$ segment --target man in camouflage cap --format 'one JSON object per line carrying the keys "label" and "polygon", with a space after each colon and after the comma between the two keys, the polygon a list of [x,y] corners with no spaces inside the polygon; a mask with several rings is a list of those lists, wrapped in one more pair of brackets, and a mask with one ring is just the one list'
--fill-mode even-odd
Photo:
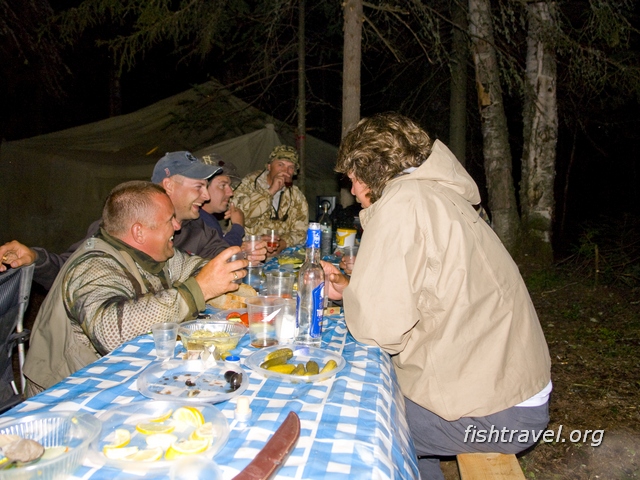
{"label": "man in camouflage cap", "polygon": [[288,246],[304,243],[308,226],[308,205],[306,199],[298,187],[293,185],[293,177],[299,166],[298,154],[294,148],[286,145],[279,145],[274,148],[269,157],[269,161],[264,170],[251,173],[244,178],[234,193],[236,205],[244,212],[245,220],[245,230],[247,234],[262,235],[268,230],[273,229],[277,230],[280,240],[278,248],[267,253],[274,256]]}

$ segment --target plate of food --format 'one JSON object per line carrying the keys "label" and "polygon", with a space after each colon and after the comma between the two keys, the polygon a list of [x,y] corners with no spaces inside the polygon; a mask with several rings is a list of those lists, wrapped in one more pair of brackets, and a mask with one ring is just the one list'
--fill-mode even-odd
{"label": "plate of food", "polygon": [[278,345],[261,349],[249,356],[245,361],[245,365],[266,377],[271,377],[294,383],[304,383],[319,382],[332,377],[342,370],[346,364],[344,358],[336,352],[308,346],[290,344],[288,345]]}
{"label": "plate of food", "polygon": [[222,362],[195,360],[183,360],[176,359],[154,363],[141,373],[137,381],[137,386],[140,393],[146,397],[158,400],[173,400],[185,402],[191,404],[212,404],[222,402],[240,395],[247,389],[249,382],[246,372],[238,365],[232,365]]}
{"label": "plate of food", "polygon": [[287,266],[296,269],[300,267],[304,261],[306,257],[306,252],[304,248],[300,250],[295,250],[290,252],[282,253],[277,259],[278,265],[282,267]]}
{"label": "plate of food", "polygon": [[144,401],[119,406],[105,411],[96,416],[102,421],[102,429],[98,437],[92,444],[89,451],[89,458],[98,462],[104,462],[119,469],[144,471],[170,468],[174,462],[195,455],[202,455],[211,459],[226,443],[229,435],[229,428],[225,417],[218,409],[210,405],[193,406],[182,402],[164,401]]}

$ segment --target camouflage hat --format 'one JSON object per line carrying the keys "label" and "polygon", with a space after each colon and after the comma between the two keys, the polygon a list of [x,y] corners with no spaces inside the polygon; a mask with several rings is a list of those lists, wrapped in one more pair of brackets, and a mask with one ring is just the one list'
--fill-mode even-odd
{"label": "camouflage hat", "polygon": [[215,173],[213,177],[220,175],[227,175],[230,179],[232,188],[235,189],[242,179],[237,173],[237,169],[234,164],[229,162],[225,162],[217,153],[212,153],[207,155],[202,156],[202,162],[208,165],[212,165],[220,167],[220,170]]}
{"label": "camouflage hat", "polygon": [[291,162],[295,164],[296,170],[299,166],[299,162],[298,155],[297,151],[293,147],[285,145],[279,145],[274,148],[269,157],[269,163],[276,159],[283,159]]}

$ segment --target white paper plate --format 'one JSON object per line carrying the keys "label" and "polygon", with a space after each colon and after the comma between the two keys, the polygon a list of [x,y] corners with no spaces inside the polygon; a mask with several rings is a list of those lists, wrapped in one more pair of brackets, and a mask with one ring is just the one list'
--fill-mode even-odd
{"label": "white paper plate", "polygon": [[[185,406],[198,409],[203,415],[205,422],[212,422],[214,435],[211,444],[207,450],[199,454],[211,459],[227,442],[229,435],[229,429],[227,421],[223,414],[215,407],[210,405],[194,406],[182,402],[160,401],[143,401],[120,406],[107,410],[96,416],[103,422],[101,433],[89,448],[89,458],[94,462],[107,464],[123,470],[138,471],[142,472],[151,470],[168,469],[179,459],[165,461],[164,457],[160,460],[151,462],[131,461],[120,459],[111,459],[105,456],[102,450],[105,445],[111,443],[116,429],[127,429],[131,435],[131,439],[127,447],[136,446],[141,450],[149,448],[146,443],[147,435],[141,433],[136,430],[136,424],[145,423],[157,418],[169,411],[175,412],[179,408]],[[186,440],[196,428],[181,422],[174,422],[171,417],[163,423],[174,423],[176,428],[171,433],[181,440]]]}
{"label": "white paper plate", "polygon": [[[210,404],[222,402],[240,395],[247,389],[249,382],[247,373],[238,365],[231,365],[219,362],[205,369],[203,360],[191,360],[187,361],[175,359],[162,362],[154,363],[142,372],[137,381],[137,386],[140,393],[147,397],[158,400],[171,400],[195,404]],[[241,384],[237,389],[233,389],[225,376],[227,371],[233,371],[241,375]]]}
{"label": "white paper plate", "polygon": [[[291,344],[287,345],[278,345],[261,349],[255,352],[245,360],[245,365],[266,377],[277,378],[284,381],[295,383],[302,383],[319,382],[332,377],[342,370],[347,363],[342,356],[335,352],[318,348],[301,345]],[[320,369],[330,360],[334,360],[338,364],[336,368],[327,372],[308,376],[301,376],[284,374],[261,368],[260,365],[265,361],[265,357],[270,353],[281,348],[290,348],[293,352],[293,357],[286,362],[290,364],[306,363],[307,361],[312,360],[316,361]]]}

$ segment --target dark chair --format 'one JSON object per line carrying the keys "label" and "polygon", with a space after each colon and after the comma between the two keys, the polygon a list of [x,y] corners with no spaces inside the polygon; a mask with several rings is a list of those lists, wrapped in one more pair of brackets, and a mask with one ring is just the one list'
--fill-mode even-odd
{"label": "dark chair", "polygon": [[[29,300],[33,274],[34,264],[24,267],[8,270],[0,274],[0,413],[9,409],[21,402],[25,384],[25,379],[22,373],[22,369],[24,361],[24,345],[29,338],[30,332],[23,329],[23,321]],[[17,346],[18,351],[20,375],[20,390],[16,385],[13,368],[13,353]]]}

